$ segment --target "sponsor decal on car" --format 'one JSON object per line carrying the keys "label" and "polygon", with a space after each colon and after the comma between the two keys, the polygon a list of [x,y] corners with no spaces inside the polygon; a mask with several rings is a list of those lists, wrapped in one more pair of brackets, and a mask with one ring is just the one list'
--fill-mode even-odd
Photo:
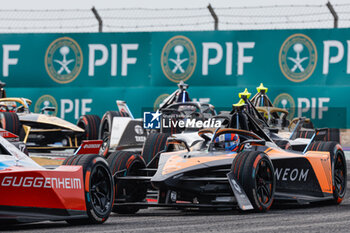
{"label": "sponsor decal on car", "polygon": [[80,146],[75,153],[76,154],[98,154],[101,146],[102,144],[102,140],[84,140]]}
{"label": "sponsor decal on car", "polygon": [[93,149],[100,148],[101,144],[86,144],[82,147],[85,149],[90,149],[95,148]]}
{"label": "sponsor decal on car", "polygon": [[71,178],[49,177],[36,177],[10,176],[5,176],[1,181],[0,183],[2,187],[15,187],[20,188],[18,187],[29,188],[36,188],[57,189],[81,189],[82,187],[82,183],[81,179],[77,178]]}
{"label": "sponsor decal on car", "polygon": [[135,125],[134,129],[136,134],[141,135],[145,132],[144,131],[143,128],[139,125]]}
{"label": "sponsor decal on car", "polygon": [[303,169],[293,168],[295,169],[289,168],[276,168],[275,171],[275,176],[277,180],[282,181],[306,181],[308,177],[309,169]]}

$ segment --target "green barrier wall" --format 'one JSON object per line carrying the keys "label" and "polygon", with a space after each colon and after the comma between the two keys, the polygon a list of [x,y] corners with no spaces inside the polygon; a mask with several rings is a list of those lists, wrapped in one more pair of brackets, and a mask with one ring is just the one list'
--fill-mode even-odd
{"label": "green barrier wall", "polygon": [[219,110],[229,109],[232,104],[238,102],[238,95],[246,86],[253,95],[256,91],[255,87],[262,82],[269,88],[268,95],[280,107],[288,108],[293,116],[310,116],[318,127],[331,127],[350,128],[350,102],[350,29],[317,29],[313,30],[291,30],[190,32],[111,33],[41,34],[0,34],[0,61],[1,81],[6,82],[8,96],[26,97],[33,100],[32,111],[38,111],[45,105],[57,106],[57,115],[73,122],[82,114],[96,114],[102,116],[105,111],[116,109],[115,99],[125,99],[136,116],[141,117],[144,110],[152,109],[161,99],[175,90],[178,82],[182,80],[191,85],[189,91],[192,98],[208,98]]}

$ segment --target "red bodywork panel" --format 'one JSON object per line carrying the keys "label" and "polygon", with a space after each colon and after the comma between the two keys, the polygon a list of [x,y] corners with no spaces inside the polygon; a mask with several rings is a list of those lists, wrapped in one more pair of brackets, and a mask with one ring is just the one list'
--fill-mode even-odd
{"label": "red bodywork panel", "polygon": [[103,141],[101,140],[84,140],[78,149],[75,153],[76,155],[85,154],[99,154],[100,148],[102,144]]}
{"label": "red bodywork panel", "polygon": [[0,129],[0,136],[4,138],[18,138],[18,136],[10,132],[3,129]]}
{"label": "red bodywork panel", "polygon": [[12,167],[0,171],[0,205],[7,206],[46,208],[51,208],[77,210],[86,211],[86,206],[85,202],[84,189],[83,168],[80,166],[61,166],[53,170],[36,170],[20,167]]}

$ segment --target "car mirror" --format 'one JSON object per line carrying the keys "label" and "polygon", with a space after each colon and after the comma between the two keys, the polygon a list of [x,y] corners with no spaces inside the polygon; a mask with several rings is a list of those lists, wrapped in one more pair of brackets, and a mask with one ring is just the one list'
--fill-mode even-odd
{"label": "car mirror", "polygon": [[168,152],[179,150],[183,149],[181,148],[188,150],[186,151],[190,151],[190,149],[186,141],[185,141],[181,139],[174,138],[170,138],[167,140],[166,147],[165,151]]}
{"label": "car mirror", "polygon": [[41,113],[44,114],[48,113],[49,112],[53,112],[57,109],[54,107],[44,107],[41,109]]}

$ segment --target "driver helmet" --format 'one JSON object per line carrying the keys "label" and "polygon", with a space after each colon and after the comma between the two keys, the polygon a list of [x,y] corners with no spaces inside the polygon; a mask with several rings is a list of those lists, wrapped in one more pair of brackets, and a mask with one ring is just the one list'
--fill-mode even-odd
{"label": "driver helmet", "polygon": [[228,133],[224,134],[219,135],[219,137],[215,138],[215,141],[213,142],[223,144],[226,151],[236,151],[240,142],[239,135],[237,134],[231,133]]}

